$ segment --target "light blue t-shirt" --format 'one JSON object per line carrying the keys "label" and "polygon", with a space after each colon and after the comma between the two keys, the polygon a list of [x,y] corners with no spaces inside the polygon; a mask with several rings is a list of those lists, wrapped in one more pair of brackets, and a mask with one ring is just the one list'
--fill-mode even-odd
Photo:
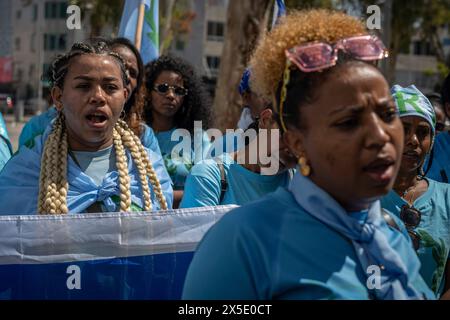
{"label": "light blue t-shirt", "polygon": [[286,187],[289,183],[292,176],[292,171],[287,171],[274,175],[262,175],[251,171],[231,159],[229,155],[225,154],[223,166],[227,182],[227,188],[222,201],[220,201],[221,191],[221,175],[220,170],[215,160],[211,159],[205,160],[194,166],[186,181],[184,195],[179,208],[185,208],[211,206],[230,204],[244,205],[249,202],[256,200],[269,193],[274,191],[279,187]]}
{"label": "light blue t-shirt", "polygon": [[116,166],[116,155],[115,150],[112,145],[110,147],[97,151],[93,152],[83,151],[71,151],[71,155],[75,162],[86,175],[92,178],[97,185],[100,185],[107,173],[115,170]]}
{"label": "light blue t-shirt", "polygon": [[[210,147],[210,140],[206,132],[202,131],[198,132],[196,137],[190,134],[187,130],[179,129],[180,131],[175,132],[176,128],[171,129],[171,130],[155,133],[166,167],[173,182],[174,190],[183,190],[184,188],[186,178],[194,165],[196,163],[206,158],[207,153]],[[176,149],[177,158],[172,158],[172,151]],[[173,139],[172,138],[173,133],[175,135]],[[181,133],[177,136],[177,132]]]}
{"label": "light blue t-shirt", "polygon": [[[427,177],[439,182],[450,183],[450,132],[444,132],[436,136],[434,143],[433,150],[433,161],[431,167],[427,173]],[[425,170],[428,166],[429,158],[428,158],[424,166]]]}
{"label": "light blue t-shirt", "polygon": [[[415,201],[413,206],[421,212],[421,221],[419,225],[415,230],[421,236],[420,247],[417,253],[422,265],[420,272],[422,276],[432,290],[438,295],[442,293],[445,280],[445,266],[449,257],[450,241],[450,185],[427,179],[429,183],[428,190]],[[402,206],[408,203],[392,190],[386,196],[381,199],[381,206],[399,217]]]}
{"label": "light blue t-shirt", "polygon": [[9,138],[5,122],[1,113],[0,114],[0,172],[6,163],[11,157],[13,152],[11,144]]}
{"label": "light blue t-shirt", "polygon": [[[187,274],[183,290],[183,299],[234,299],[238,300],[299,299],[313,300],[320,299],[350,299],[365,300],[371,297],[367,285],[368,274],[362,267],[351,241],[340,233],[322,223],[298,205],[291,192],[282,187],[259,200],[232,211],[221,218],[207,233],[197,248]],[[418,263],[407,236],[384,223],[381,230],[386,236],[391,247],[398,252],[409,271],[412,263]],[[417,276],[408,281],[420,292],[430,299],[435,297],[417,272]],[[364,216],[354,215],[358,221],[364,221]]]}

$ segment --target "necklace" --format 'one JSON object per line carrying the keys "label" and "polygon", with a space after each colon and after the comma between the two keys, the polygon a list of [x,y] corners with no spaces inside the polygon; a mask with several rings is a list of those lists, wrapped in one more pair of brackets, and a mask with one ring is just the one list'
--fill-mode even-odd
{"label": "necklace", "polygon": [[[411,186],[406,189],[402,194],[401,198],[402,198],[409,203],[411,207],[412,206],[414,202],[414,198],[416,191],[416,187],[417,187],[419,183],[418,181]],[[406,197],[410,191],[413,191],[409,201],[408,201]]]}

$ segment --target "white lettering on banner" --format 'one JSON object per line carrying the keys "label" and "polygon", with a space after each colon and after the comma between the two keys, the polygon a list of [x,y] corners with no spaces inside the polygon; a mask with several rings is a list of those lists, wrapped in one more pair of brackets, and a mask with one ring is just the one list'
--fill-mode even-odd
{"label": "white lettering on banner", "polygon": [[366,12],[367,14],[371,14],[372,15],[367,18],[366,25],[369,30],[373,30],[375,29],[380,30],[381,28],[381,10],[379,6],[377,5],[370,5],[369,7],[368,5]]}
{"label": "white lettering on banner", "polygon": [[367,279],[366,284],[367,288],[371,290],[374,289],[381,289],[381,268],[377,265],[369,265],[366,272],[369,275]]}
{"label": "white lettering on banner", "polygon": [[80,290],[81,288],[81,270],[79,266],[75,265],[71,265],[67,267],[66,273],[71,275],[67,278],[66,285],[69,290],[71,290],[75,289]]}
{"label": "white lettering on banner", "polygon": [[81,28],[81,10],[79,6],[75,5],[71,5],[67,7],[66,13],[71,15],[67,18],[66,23],[66,25],[69,30],[73,30],[75,29],[80,30]]}

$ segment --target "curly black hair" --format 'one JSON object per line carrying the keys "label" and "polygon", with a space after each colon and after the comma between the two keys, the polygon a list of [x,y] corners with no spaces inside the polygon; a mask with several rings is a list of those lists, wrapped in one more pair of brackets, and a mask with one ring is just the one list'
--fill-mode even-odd
{"label": "curly black hair", "polygon": [[[148,94],[152,91],[156,80],[163,71],[171,71],[181,75],[184,83],[184,87],[188,90],[188,94],[184,99],[183,104],[179,110],[175,115],[175,123],[178,128],[187,129],[192,135],[194,128],[194,121],[202,121],[202,129],[208,129],[211,121],[210,98],[202,82],[195,72],[192,66],[187,62],[181,58],[170,55],[164,55],[149,63],[145,67],[145,82]],[[147,94],[147,104],[144,111],[145,119],[150,126],[152,122],[152,112],[151,95]]]}

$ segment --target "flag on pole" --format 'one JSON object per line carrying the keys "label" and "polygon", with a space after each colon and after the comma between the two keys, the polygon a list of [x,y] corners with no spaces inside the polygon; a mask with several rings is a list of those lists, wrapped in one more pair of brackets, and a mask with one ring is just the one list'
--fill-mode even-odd
{"label": "flag on pole", "polygon": [[287,15],[286,14],[286,9],[285,5],[284,0],[275,0],[273,13],[272,26],[272,30],[279,21],[280,17]]}
{"label": "flag on pole", "polygon": [[125,3],[120,24],[119,32],[119,36],[127,38],[131,41],[136,44],[135,40],[136,38],[136,30],[139,29],[138,22],[140,4],[145,4],[145,9],[141,37],[141,45],[139,49],[144,63],[145,64],[159,57],[159,5],[158,0],[126,0]]}

